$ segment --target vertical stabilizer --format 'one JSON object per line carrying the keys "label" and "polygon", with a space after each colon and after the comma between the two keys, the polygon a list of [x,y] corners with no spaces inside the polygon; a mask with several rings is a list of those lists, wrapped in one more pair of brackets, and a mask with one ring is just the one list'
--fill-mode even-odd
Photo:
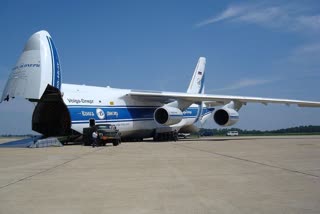
{"label": "vertical stabilizer", "polygon": [[200,57],[198,61],[197,65],[194,71],[194,73],[188,88],[187,93],[195,94],[199,94],[204,92],[204,88],[205,72],[206,58],[204,57]]}
{"label": "vertical stabilizer", "polygon": [[27,42],[21,55],[18,61],[12,70],[3,92],[0,102],[5,101],[9,101],[9,99],[19,96],[31,100],[39,100],[44,92],[48,84],[60,90],[61,86],[61,72],[60,63],[57,51],[51,37],[47,31],[39,31],[31,36]]}

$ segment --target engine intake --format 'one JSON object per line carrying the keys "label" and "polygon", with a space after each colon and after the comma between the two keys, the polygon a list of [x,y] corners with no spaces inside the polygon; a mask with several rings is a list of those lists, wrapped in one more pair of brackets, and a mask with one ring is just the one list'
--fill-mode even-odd
{"label": "engine intake", "polygon": [[238,122],[239,118],[239,113],[233,109],[229,108],[224,108],[217,110],[214,114],[214,120],[218,125],[223,126],[231,126]]}
{"label": "engine intake", "polygon": [[182,119],[183,118],[183,114],[181,110],[177,108],[168,106],[164,106],[157,108],[154,113],[154,120],[158,123],[162,125],[171,125],[179,123]]}

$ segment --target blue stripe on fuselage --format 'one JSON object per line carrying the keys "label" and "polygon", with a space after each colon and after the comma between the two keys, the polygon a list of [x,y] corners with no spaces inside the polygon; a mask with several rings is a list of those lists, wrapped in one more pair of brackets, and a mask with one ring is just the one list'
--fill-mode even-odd
{"label": "blue stripe on fuselage", "polygon": [[[154,111],[159,107],[155,106],[98,106],[85,106],[73,105],[68,107],[73,124],[74,123],[89,121],[89,119],[94,119],[98,121],[111,122],[134,121],[153,120]],[[191,107],[183,112],[183,118],[196,118],[199,114],[199,109],[201,112],[201,107]],[[100,117],[97,115],[101,109],[105,115]]]}
{"label": "blue stripe on fuselage", "polygon": [[201,116],[206,116],[204,115],[210,114],[216,109],[214,108],[205,108],[207,107],[203,108],[203,110]]}
{"label": "blue stripe on fuselage", "polygon": [[[148,119],[153,118],[153,114],[156,108],[136,108],[132,107],[128,108],[111,107],[105,107],[98,106],[94,107],[87,107],[83,108],[79,107],[69,107],[69,111],[72,119],[74,121],[84,120],[88,120],[92,118],[96,120],[130,120],[139,118],[144,119]],[[101,109],[104,113],[104,117],[98,117],[97,113],[97,109]]]}

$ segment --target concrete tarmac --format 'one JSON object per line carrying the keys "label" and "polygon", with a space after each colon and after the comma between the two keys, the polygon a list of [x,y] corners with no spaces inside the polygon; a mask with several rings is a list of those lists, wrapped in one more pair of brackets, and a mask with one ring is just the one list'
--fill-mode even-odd
{"label": "concrete tarmac", "polygon": [[155,142],[124,143],[117,147],[110,146],[96,148],[86,147],[78,145],[35,149],[19,148],[0,148],[0,213],[8,214],[17,213],[47,214],[80,213],[121,213],[225,213],[320,213],[320,136],[300,136],[298,137],[248,137],[206,138],[173,142],[153,143]]}

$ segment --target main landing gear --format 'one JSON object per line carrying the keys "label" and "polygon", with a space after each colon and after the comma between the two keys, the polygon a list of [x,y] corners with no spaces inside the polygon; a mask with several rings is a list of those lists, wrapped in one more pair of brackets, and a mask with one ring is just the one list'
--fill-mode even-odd
{"label": "main landing gear", "polygon": [[171,131],[173,132],[156,133],[155,132],[154,138],[153,136],[154,141],[177,141],[178,139],[178,133],[175,131]]}

